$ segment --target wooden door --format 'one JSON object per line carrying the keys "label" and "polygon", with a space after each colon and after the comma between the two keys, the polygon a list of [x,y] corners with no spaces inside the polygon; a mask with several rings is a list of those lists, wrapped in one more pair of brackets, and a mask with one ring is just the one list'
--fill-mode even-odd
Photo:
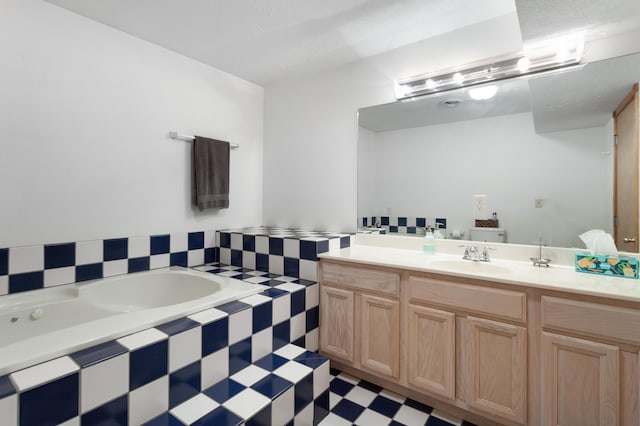
{"label": "wooden door", "polygon": [[361,325],[360,344],[361,364],[363,368],[372,372],[395,378],[399,377],[400,330],[399,325],[399,301],[368,295],[361,295]]}
{"label": "wooden door", "polygon": [[638,142],[639,136],[638,123],[639,119],[638,94],[638,84],[636,83],[631,91],[614,112],[614,130],[616,135],[614,175],[614,238],[618,249],[622,251],[638,252]]}
{"label": "wooden door", "polygon": [[619,352],[617,347],[581,339],[542,332],[541,403],[541,424],[553,426],[569,426],[573,425],[590,426],[605,426],[618,425],[619,389]]}
{"label": "wooden door", "polygon": [[526,328],[479,318],[469,317],[465,321],[466,363],[468,382],[467,401],[472,410],[480,414],[489,413],[519,423],[524,423],[525,415],[527,357],[526,348]]}
{"label": "wooden door", "polygon": [[456,358],[455,337],[455,327],[456,319],[454,313],[408,304],[408,333],[407,337],[408,363],[408,381],[410,386],[422,391],[442,396],[452,400],[455,399],[455,362]]}
{"label": "wooden door", "polygon": [[330,287],[320,286],[320,350],[328,356],[352,363],[354,359],[353,345],[354,341],[354,293],[350,291]]}

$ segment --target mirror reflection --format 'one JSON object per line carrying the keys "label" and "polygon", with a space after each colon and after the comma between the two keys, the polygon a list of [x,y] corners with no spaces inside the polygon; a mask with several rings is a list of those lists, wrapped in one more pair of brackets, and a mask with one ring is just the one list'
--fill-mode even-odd
{"label": "mirror reflection", "polygon": [[[602,229],[614,235],[614,113],[640,78],[640,53],[587,64],[577,70],[499,82],[495,96],[484,100],[471,99],[468,88],[423,97],[413,102],[397,102],[359,109],[358,196],[358,228],[365,232],[384,230],[412,235],[424,235],[423,229],[439,222],[446,237],[468,239],[475,225],[498,227],[478,238],[524,244],[536,244],[541,233],[547,245],[563,247],[584,247],[577,236],[590,229]],[[631,247],[619,247],[620,251],[632,251]]]}

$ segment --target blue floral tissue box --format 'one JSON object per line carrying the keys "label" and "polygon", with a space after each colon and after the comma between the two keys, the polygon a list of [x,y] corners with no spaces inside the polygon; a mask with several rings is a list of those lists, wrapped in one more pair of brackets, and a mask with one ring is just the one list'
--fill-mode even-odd
{"label": "blue floral tissue box", "polygon": [[607,256],[603,256],[583,254],[576,254],[576,260],[575,267],[577,272],[589,273],[610,276],[625,278],[638,279],[638,259],[632,258],[622,258]]}

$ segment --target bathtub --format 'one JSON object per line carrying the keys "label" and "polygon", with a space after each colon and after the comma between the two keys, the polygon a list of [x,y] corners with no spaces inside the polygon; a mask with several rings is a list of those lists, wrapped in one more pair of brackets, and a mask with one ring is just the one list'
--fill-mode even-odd
{"label": "bathtub", "polygon": [[161,269],[130,274],[0,297],[0,376],[60,356],[151,327],[263,291],[267,287],[226,277],[179,267]]}

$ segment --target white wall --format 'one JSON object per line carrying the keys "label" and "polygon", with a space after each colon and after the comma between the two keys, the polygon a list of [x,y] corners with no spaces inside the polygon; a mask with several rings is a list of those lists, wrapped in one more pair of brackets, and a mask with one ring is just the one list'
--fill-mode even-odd
{"label": "white wall", "polygon": [[[368,167],[360,167],[359,205],[374,210],[361,211],[362,215],[381,215],[392,209],[391,216],[428,217],[444,217],[448,219],[448,228],[465,230],[474,225],[472,202],[474,193],[488,195],[488,210],[497,212],[500,226],[507,229],[508,242],[535,243],[541,231],[548,244],[556,246],[574,246],[579,244],[578,234],[596,228],[612,232],[611,156],[602,153],[612,151],[612,139],[609,126],[544,134],[535,134],[531,113],[523,113],[468,121],[378,133],[364,132],[367,136],[360,145],[371,144],[368,148],[361,147],[361,152],[368,152]],[[535,208],[535,199],[542,199],[542,208]]]}
{"label": "white wall", "polygon": [[[0,247],[221,228],[260,224],[262,216],[262,168],[263,88],[39,0],[2,0],[0,19],[0,132],[2,151],[0,155]],[[230,209],[195,212],[190,205],[190,143],[171,141],[167,136],[170,130],[218,138],[240,144],[242,148],[231,152]]]}
{"label": "white wall", "polygon": [[362,107],[393,101],[393,80],[520,50],[521,42],[517,17],[514,13],[438,37],[352,64],[334,72],[318,75],[305,79],[270,86],[265,89],[264,224],[279,225],[321,230],[354,231],[356,227],[357,207],[357,141],[358,137],[357,110]]}

